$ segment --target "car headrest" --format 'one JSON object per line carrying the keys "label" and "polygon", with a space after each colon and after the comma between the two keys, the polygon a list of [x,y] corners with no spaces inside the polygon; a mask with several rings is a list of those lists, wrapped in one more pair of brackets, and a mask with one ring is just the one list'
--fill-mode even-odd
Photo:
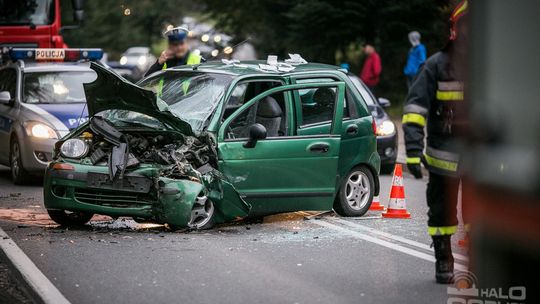
{"label": "car headrest", "polygon": [[282,113],[282,110],[277,101],[272,97],[269,96],[264,99],[260,101],[257,110],[257,116],[259,117],[270,118],[274,118],[281,117]]}
{"label": "car headrest", "polygon": [[313,101],[316,102],[318,106],[322,106],[331,105],[335,102],[335,93],[331,88],[321,87],[323,88],[318,88],[315,92],[313,96]]}

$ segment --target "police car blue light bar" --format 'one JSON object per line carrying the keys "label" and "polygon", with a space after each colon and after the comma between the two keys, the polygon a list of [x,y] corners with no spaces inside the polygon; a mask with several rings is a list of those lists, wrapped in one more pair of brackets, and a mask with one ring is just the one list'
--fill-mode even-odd
{"label": "police car blue light bar", "polygon": [[98,48],[78,49],[65,49],[43,48],[14,48],[9,51],[10,58],[14,61],[19,60],[44,61],[55,61],[74,62],[82,60],[89,60],[93,61],[101,59],[103,56],[103,50]]}

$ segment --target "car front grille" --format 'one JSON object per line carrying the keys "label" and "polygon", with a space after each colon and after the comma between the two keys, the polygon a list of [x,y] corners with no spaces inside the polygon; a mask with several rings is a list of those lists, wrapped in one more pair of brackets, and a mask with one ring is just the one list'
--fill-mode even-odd
{"label": "car front grille", "polygon": [[84,188],[74,188],[74,197],[77,201],[88,204],[91,204],[109,207],[124,208],[135,208],[150,205],[154,201],[151,196],[147,194],[143,194],[126,192],[97,190]]}

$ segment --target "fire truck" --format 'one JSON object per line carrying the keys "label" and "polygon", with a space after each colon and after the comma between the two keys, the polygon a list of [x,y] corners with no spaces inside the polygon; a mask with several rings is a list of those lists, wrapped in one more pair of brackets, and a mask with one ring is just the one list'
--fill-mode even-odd
{"label": "fire truck", "polygon": [[72,0],[75,25],[61,26],[61,0],[30,0],[24,1],[0,0],[0,50],[12,47],[39,48],[65,48],[67,47],[61,34],[63,30],[75,28],[82,22],[84,14],[83,7],[83,0]]}

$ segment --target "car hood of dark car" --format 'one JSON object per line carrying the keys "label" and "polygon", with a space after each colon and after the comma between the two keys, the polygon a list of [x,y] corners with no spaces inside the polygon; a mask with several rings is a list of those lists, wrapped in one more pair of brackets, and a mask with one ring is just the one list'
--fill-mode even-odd
{"label": "car hood of dark car", "polygon": [[96,80],[90,83],[85,83],[84,87],[88,108],[88,113],[91,118],[102,111],[116,109],[132,111],[148,115],[153,117],[165,123],[183,134],[192,136],[193,132],[191,126],[186,122],[173,115],[167,108],[167,104],[162,100],[158,98],[154,92],[140,87],[130,82],[106,67],[96,63],[92,62],[90,66],[97,74]]}

